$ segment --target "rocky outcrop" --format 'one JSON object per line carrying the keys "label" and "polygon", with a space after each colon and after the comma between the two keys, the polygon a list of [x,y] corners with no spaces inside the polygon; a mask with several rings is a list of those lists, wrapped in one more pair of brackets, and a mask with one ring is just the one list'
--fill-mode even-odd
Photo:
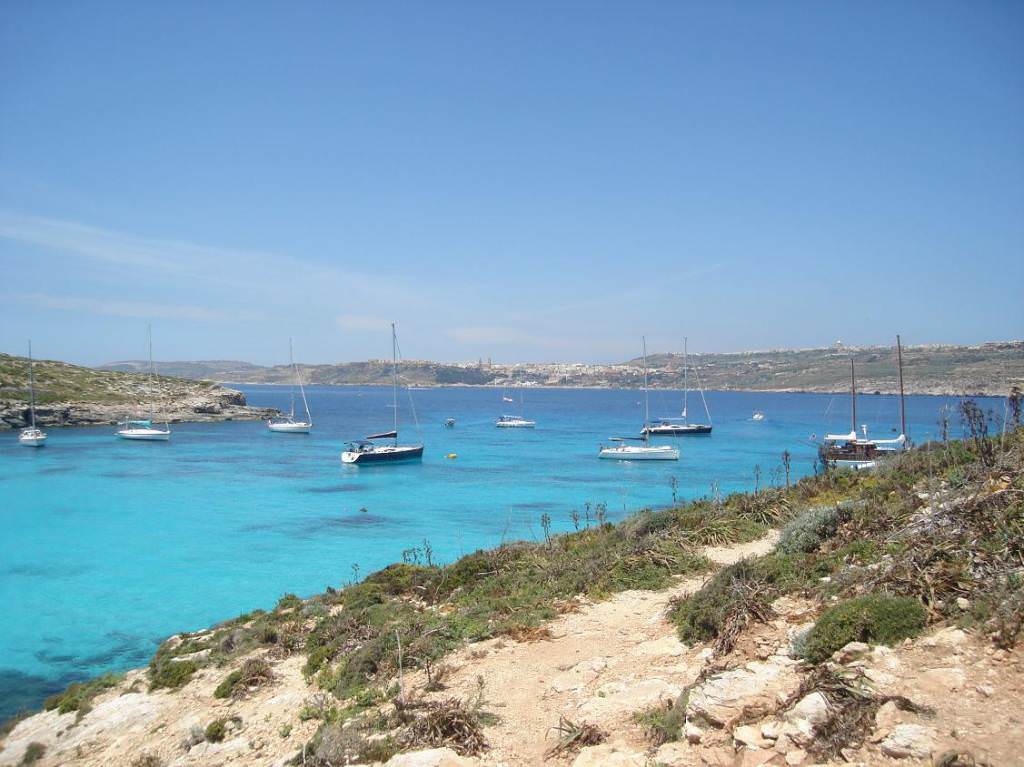
{"label": "rocky outcrop", "polygon": [[[268,418],[278,413],[276,409],[247,406],[245,395],[239,391],[219,386],[203,386],[197,385],[180,392],[168,392],[161,398],[153,401],[152,408],[162,423],[164,417],[170,422],[207,422],[237,420],[258,420]],[[36,424],[43,427],[84,426],[114,424],[127,417],[139,417],[150,410],[150,404],[110,404],[86,402],[63,402],[36,406]],[[0,430],[22,428],[28,425],[30,416],[27,404],[23,401],[0,400]]]}

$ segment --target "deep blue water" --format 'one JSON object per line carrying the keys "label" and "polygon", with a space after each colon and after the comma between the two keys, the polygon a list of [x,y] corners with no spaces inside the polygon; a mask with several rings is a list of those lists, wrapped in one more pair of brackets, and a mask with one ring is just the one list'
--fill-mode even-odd
{"label": "deep blue water", "polygon": [[[761,467],[763,483],[770,482],[784,448],[792,452],[795,475],[810,473],[816,452],[809,435],[848,429],[848,398],[806,394],[707,393],[716,430],[712,436],[674,439],[683,451],[680,462],[623,463],[596,459],[597,445],[611,434],[635,434],[642,419],[641,394],[634,390],[527,390],[524,414],[539,421],[536,430],[496,430],[492,420],[504,410],[519,411],[519,404],[503,405],[496,389],[454,388],[415,391],[413,396],[426,448],[422,464],[376,467],[343,466],[338,459],[343,442],[391,426],[389,388],[313,387],[308,393],[316,427],[310,436],[270,434],[260,422],[174,425],[170,443],[134,443],[115,439],[112,427],[51,429],[48,447],[34,451],[17,445],[15,431],[0,435],[0,494],[4,535],[0,536],[0,600],[4,622],[0,634],[0,719],[39,702],[74,679],[145,664],[160,641],[175,631],[197,629],[257,607],[269,607],[286,592],[310,595],[401,559],[403,550],[429,542],[439,562],[506,540],[541,537],[540,515],[550,514],[554,530],[571,528],[571,510],[606,502],[611,520],[640,508],[670,504],[674,476],[681,499],[707,495],[715,482],[723,492],[752,488],[755,464]],[[912,437],[920,441],[936,433],[939,408],[956,401],[933,397],[910,397],[907,405]],[[858,416],[878,437],[890,434],[898,416],[895,398],[863,395]],[[243,387],[253,405],[287,406],[288,388]],[[679,410],[678,394],[652,391],[651,414],[672,414]],[[410,422],[407,396],[399,402],[405,423]],[[763,423],[749,420],[755,408],[767,413]],[[458,419],[454,430],[441,426],[448,416]],[[691,418],[701,409],[691,400]],[[997,400],[985,405],[1002,411]]]}

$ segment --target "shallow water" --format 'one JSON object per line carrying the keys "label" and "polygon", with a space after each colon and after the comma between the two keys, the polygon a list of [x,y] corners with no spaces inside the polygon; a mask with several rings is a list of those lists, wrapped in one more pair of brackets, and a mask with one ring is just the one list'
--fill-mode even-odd
{"label": "shallow water", "polygon": [[[492,420],[504,410],[519,413],[519,404],[503,404],[496,389],[448,388],[412,392],[426,447],[423,463],[378,467],[342,466],[338,456],[345,440],[391,427],[390,389],[367,387],[313,387],[307,392],[316,425],[313,435],[270,434],[259,422],[174,425],[170,443],[137,443],[115,439],[112,427],[51,429],[48,447],[35,451],[17,445],[15,431],[0,435],[0,493],[4,534],[0,540],[0,599],[5,608],[0,643],[0,719],[39,702],[74,679],[145,664],[160,641],[175,631],[197,629],[257,607],[271,607],[283,593],[313,594],[401,559],[404,550],[430,543],[435,561],[445,561],[504,540],[542,537],[540,517],[548,513],[554,530],[571,529],[571,510],[605,502],[611,520],[645,506],[664,506],[672,501],[671,478],[677,479],[680,499],[707,495],[715,482],[722,492],[752,489],[755,464],[761,466],[761,483],[777,478],[782,450],[792,452],[794,477],[811,472],[815,454],[811,434],[848,430],[848,398],[806,394],[707,393],[716,429],[711,436],[668,439],[683,448],[679,462],[623,463],[596,459],[597,445],[611,434],[635,434],[642,419],[641,394],[634,390],[527,390],[524,413],[539,422],[535,430],[496,429]],[[956,401],[933,397],[909,397],[910,434],[919,441],[936,434],[939,409]],[[858,414],[876,436],[888,436],[898,418],[895,398],[864,395]],[[253,405],[287,407],[287,387],[242,387]],[[651,392],[652,414],[678,412],[680,396],[670,392]],[[408,399],[404,394],[399,405],[404,424],[411,423]],[[749,420],[755,408],[767,413],[763,423]],[[454,430],[442,426],[448,416],[458,419]],[[403,428],[403,438],[415,438],[416,430]],[[695,421],[700,399],[689,403]],[[1001,413],[1001,401],[983,403]]]}

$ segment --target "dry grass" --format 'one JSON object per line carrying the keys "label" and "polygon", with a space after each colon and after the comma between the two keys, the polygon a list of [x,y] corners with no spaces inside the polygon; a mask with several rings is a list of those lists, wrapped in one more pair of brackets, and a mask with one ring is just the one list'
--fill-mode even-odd
{"label": "dry grass", "polygon": [[545,752],[544,758],[549,759],[553,757],[571,754],[586,746],[601,744],[607,737],[607,733],[591,723],[576,723],[561,716],[558,724],[550,729],[557,734],[557,742]]}
{"label": "dry grass", "polygon": [[456,698],[434,701],[415,700],[405,701],[399,698],[394,701],[395,709],[389,724],[402,728],[398,740],[404,750],[429,747],[449,747],[461,755],[468,756],[478,755],[488,749],[489,745],[483,733],[483,728],[488,717],[477,704],[471,704]]}

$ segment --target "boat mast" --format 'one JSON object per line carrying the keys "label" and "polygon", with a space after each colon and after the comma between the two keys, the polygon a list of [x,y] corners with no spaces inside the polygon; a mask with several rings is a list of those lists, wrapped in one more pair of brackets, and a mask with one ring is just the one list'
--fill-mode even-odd
{"label": "boat mast", "polygon": [[649,408],[648,375],[646,347],[645,335],[642,339],[644,378],[645,408],[644,427],[643,431],[645,444],[649,438],[647,428],[649,421]]}
{"label": "boat mast", "polygon": [[147,326],[148,351],[149,357],[149,375],[151,392],[150,393],[150,409],[149,407],[150,421],[152,422],[154,418],[154,408],[152,400],[153,395],[152,391],[152,387],[154,379],[154,368],[152,352],[152,343],[151,322]]}
{"label": "boat mast", "polygon": [[292,339],[290,336],[289,341],[290,365],[293,369],[293,373],[295,377],[291,386],[290,393],[291,401],[290,416],[290,420],[294,422],[295,410],[295,400],[294,395],[295,381],[297,378],[297,373],[294,362],[292,343]]}
{"label": "boat mast", "polygon": [[35,429],[34,394],[34,381],[33,362],[31,346],[31,340],[29,340],[28,345],[29,368],[30,390],[30,415],[31,427]]}
{"label": "boat mast", "polygon": [[857,429],[856,420],[857,422],[856,411],[856,392],[855,379],[854,362],[852,354],[850,359],[851,367],[851,425],[854,439],[856,439]]}
{"label": "boat mast", "polygon": [[395,323],[391,322],[392,335],[393,357],[393,403],[394,425],[395,439],[397,445],[398,420],[397,399],[398,377],[397,348],[397,341],[395,327]]}
{"label": "boat mast", "polygon": [[897,339],[898,376],[899,378],[900,402],[901,435],[906,437],[906,425],[903,375],[902,356],[901,341],[899,333]]}
{"label": "boat mast", "polygon": [[684,422],[687,422],[688,416],[687,404],[688,394],[688,360],[687,345],[688,339],[684,336],[684,397],[682,415]]}
{"label": "boat mast", "polygon": [[292,342],[290,338],[289,347],[290,345],[290,358],[292,358],[292,364],[295,380],[298,384],[306,415],[306,423],[311,425],[312,423],[311,417],[308,406],[308,402],[304,393],[304,389],[296,363],[294,362],[292,350]]}

